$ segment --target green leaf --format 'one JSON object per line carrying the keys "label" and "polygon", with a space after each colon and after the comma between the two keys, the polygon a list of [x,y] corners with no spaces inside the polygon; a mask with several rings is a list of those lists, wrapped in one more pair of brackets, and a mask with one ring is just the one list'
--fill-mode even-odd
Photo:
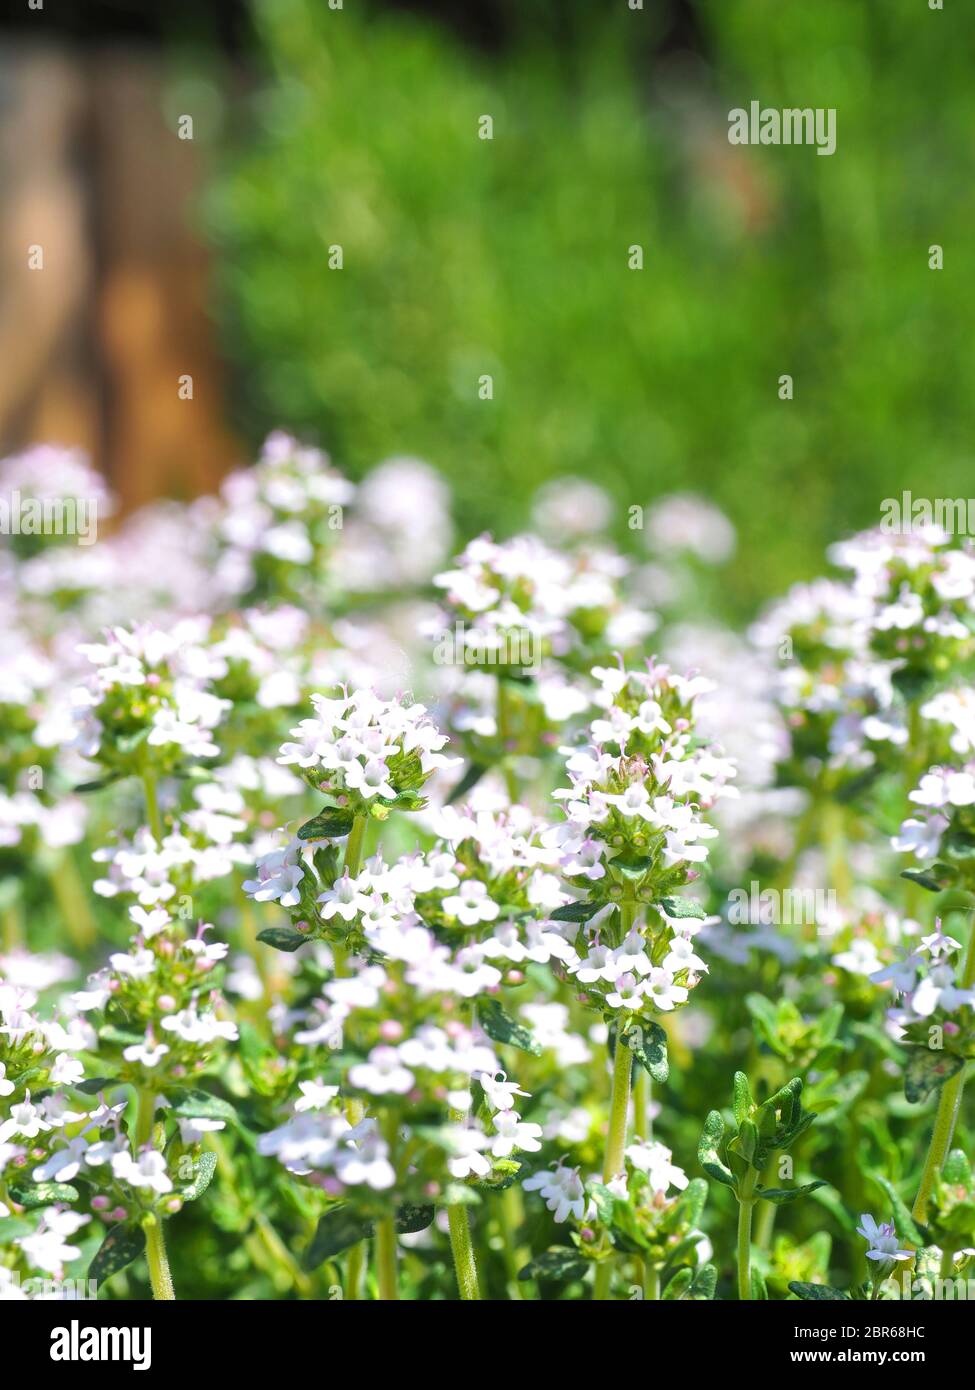
{"label": "green leaf", "polygon": [[606,902],[575,902],[558,907],[549,914],[547,920],[562,922],[580,923],[585,922],[599,911],[606,906]]}
{"label": "green leaf", "polygon": [[771,1202],[776,1205],[787,1204],[828,1184],[822,1180],[814,1180],[814,1181],[787,1189],[777,1188],[764,1188],[760,1185],[756,1186],[755,1193],[757,1197]]}
{"label": "green leaf", "polygon": [[510,1016],[498,1000],[493,998],[480,998],[477,1003],[478,1019],[485,1033],[494,1041],[510,1045],[535,1055],[541,1055],[542,1049],[529,1030]]}
{"label": "green leaf", "polygon": [[789,1290],[799,1299],[805,1301],[851,1301],[849,1293],[837,1287],[825,1284],[810,1283],[799,1281],[791,1281],[788,1286]]}
{"label": "green leaf", "polygon": [[708,1193],[708,1185],[705,1179],[695,1178],[689,1182],[687,1187],[678,1199],[677,1206],[680,1223],[685,1226],[695,1227],[699,1224],[705,1205]]}
{"label": "green leaf", "polygon": [[524,1165],[516,1160],[508,1159],[495,1160],[491,1173],[473,1184],[477,1189],[489,1192],[501,1192],[512,1186],[518,1179]]}
{"label": "green leaf", "polygon": [[117,1079],[104,1076],[98,1076],[98,1077],[86,1079],[74,1085],[74,1089],[86,1094],[93,1095],[113,1085],[119,1084]]}
{"label": "green leaf", "polygon": [[906,1204],[898,1193],[893,1183],[885,1175],[874,1175],[874,1180],[883,1188],[891,1202],[894,1220],[898,1236],[920,1248],[929,1243],[927,1230],[916,1222]]}
{"label": "green leaf", "polygon": [[217,1155],[211,1151],[203,1151],[196,1162],[196,1174],[190,1184],[180,1190],[179,1194],[184,1201],[193,1201],[202,1196],[209,1186],[217,1168]]}
{"label": "green leaf", "polygon": [[938,893],[950,886],[957,876],[957,871],[950,866],[938,863],[926,870],[910,869],[902,871],[900,876],[930,891]]}
{"label": "green leaf", "polygon": [[667,1081],[669,1074],[669,1065],[667,1049],[667,1035],[663,1028],[655,1022],[631,1022],[622,1035],[621,1041],[633,1054],[635,1058],[655,1082],[662,1084]]}
{"label": "green leaf", "polygon": [[0,1246],[9,1244],[14,1240],[34,1233],[34,1224],[19,1217],[0,1217]]}
{"label": "green leaf", "polygon": [[125,1030],[110,1023],[105,1023],[98,1029],[98,1035],[101,1040],[124,1047],[143,1042],[145,1038],[143,1034]]}
{"label": "green leaf", "polygon": [[737,1189],[736,1181],[731,1171],[721,1160],[719,1153],[725,1130],[724,1124],[720,1112],[713,1110],[707,1115],[698,1148],[698,1159],[704,1169],[712,1178],[726,1186]]}
{"label": "green leaf", "polygon": [[176,1117],[191,1119],[197,1118],[221,1120],[233,1123],[237,1120],[236,1110],[230,1103],[205,1091],[196,1089],[179,1093],[180,1099],[170,1112]]}
{"label": "green leaf", "polygon": [[604,1225],[608,1227],[612,1225],[617,1199],[615,1195],[605,1184],[594,1182],[589,1185],[589,1193],[594,1203],[598,1220]]}
{"label": "green leaf", "polygon": [[766,1284],[764,1278],[759,1270],[753,1266],[750,1270],[750,1276],[751,1296],[753,1301],[768,1301],[768,1294]]}
{"label": "green leaf", "polygon": [[706,910],[698,903],[692,899],[669,896],[664,896],[653,905],[672,919],[695,918],[703,921],[707,916]]}
{"label": "green leaf", "polygon": [[468,794],[487,772],[487,766],[473,761],[466,770],[460,780],[452,790],[445,803],[450,806]]}
{"label": "green leaf", "polygon": [[693,1271],[688,1267],[684,1267],[676,1272],[661,1293],[661,1301],[675,1301],[683,1298],[689,1290],[693,1279]]}
{"label": "green leaf", "polygon": [[142,1255],[145,1248],[145,1235],[143,1229],[136,1222],[128,1221],[109,1230],[89,1266],[88,1278],[101,1283]]}
{"label": "green leaf", "polygon": [[280,951],[292,953],[296,951],[308,941],[309,937],[292,927],[279,926],[264,929],[256,935],[258,941]]}
{"label": "green leaf", "polygon": [[717,1268],[710,1264],[705,1264],[698,1269],[694,1275],[689,1294],[690,1298],[695,1301],[710,1301],[714,1299],[717,1282]]}
{"label": "green leaf", "polygon": [[22,1186],[11,1183],[10,1193],[17,1204],[29,1210],[57,1203],[72,1203],[79,1198],[79,1191],[71,1185],[50,1181]]}
{"label": "green leaf", "polygon": [[354,813],[347,809],[329,807],[303,824],[297,831],[297,837],[302,841],[345,837],[350,833],[354,822]]}
{"label": "green leaf", "polygon": [[909,1049],[904,1072],[904,1094],[908,1102],[919,1103],[925,1100],[931,1093],[939,1088],[964,1065],[964,1060],[956,1054],[920,1046]]}
{"label": "green leaf", "polygon": [[739,1071],[734,1074],[734,1091],[733,1108],[736,1121],[740,1127],[749,1118],[754,1108],[754,1103],[747,1075],[743,1072]]}
{"label": "green leaf", "polygon": [[519,1271],[518,1276],[519,1281],[537,1279],[552,1280],[563,1282],[581,1278],[585,1273],[590,1263],[569,1247],[553,1247],[538,1255]]}
{"label": "green leaf", "polygon": [[79,784],[72,789],[74,794],[87,794],[96,792],[109,786],[121,779],[125,775],[120,772],[113,772],[100,778]]}
{"label": "green leaf", "polygon": [[400,1234],[408,1234],[417,1233],[426,1229],[432,1224],[435,1218],[435,1207],[431,1205],[420,1205],[405,1203],[399,1206],[396,1213],[395,1224],[396,1231]]}
{"label": "green leaf", "polygon": [[968,1158],[963,1150],[957,1148],[950,1151],[942,1167],[942,1178],[949,1184],[971,1189],[973,1180],[972,1169]]}
{"label": "green leaf", "polygon": [[358,1215],[349,1205],[341,1205],[324,1214],[320,1219],[314,1236],[303,1258],[304,1268],[309,1271],[348,1248],[371,1236],[374,1224]]}

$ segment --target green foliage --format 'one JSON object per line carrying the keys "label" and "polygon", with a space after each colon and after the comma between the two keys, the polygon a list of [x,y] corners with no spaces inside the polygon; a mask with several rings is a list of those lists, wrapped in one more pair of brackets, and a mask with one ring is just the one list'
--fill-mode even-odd
{"label": "green foliage", "polygon": [[[647,81],[647,62],[659,35],[656,9],[584,7],[570,27],[561,11],[534,25],[523,15],[503,53],[489,58],[423,20],[350,6],[339,16],[317,0],[259,0],[254,9],[265,80],[250,123],[233,120],[235,147],[208,212],[222,275],[226,343],[237,359],[239,408],[255,435],[282,422],[315,432],[357,473],[394,452],[425,456],[453,480],[465,529],[519,527],[530,491],[558,473],[597,475],[624,508],[668,487],[697,487],[729,512],[745,540],[722,597],[740,606],[812,570],[834,535],[876,521],[880,500],[915,484],[918,458],[945,496],[965,494],[975,347],[968,329],[975,307],[975,282],[958,260],[973,215],[966,142],[975,120],[975,93],[957,16],[932,14],[915,0],[830,0],[780,7],[769,24],[767,0],[703,0],[694,6],[703,57],[673,80]],[[789,107],[800,102],[837,109],[837,151],[729,146],[727,112],[759,94],[764,106]],[[929,243],[945,246],[945,270],[928,269]],[[476,138],[481,114],[493,114],[494,140]],[[478,399],[478,376],[494,376],[494,400]],[[781,374],[794,377],[794,400],[777,398]],[[644,247],[644,269],[628,269],[628,247]],[[344,268],[328,269],[332,245],[343,247]]]}
{"label": "green foliage", "polygon": [[816,1115],[803,1109],[801,1102],[803,1082],[796,1076],[761,1103],[755,1102],[746,1073],[736,1072],[733,1084],[733,1128],[729,1131],[720,1111],[709,1111],[699,1142],[698,1157],[703,1169],[718,1182],[733,1189],[740,1200],[764,1199],[778,1205],[789,1203],[824,1186],[819,1180],[782,1189],[756,1184],[754,1174],[763,1174],[775,1155],[791,1148],[813,1123]]}

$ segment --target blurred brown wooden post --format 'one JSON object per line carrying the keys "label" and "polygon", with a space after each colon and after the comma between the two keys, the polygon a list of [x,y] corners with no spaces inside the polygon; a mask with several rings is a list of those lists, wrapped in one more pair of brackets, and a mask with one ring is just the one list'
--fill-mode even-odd
{"label": "blurred brown wooden post", "polygon": [[[9,47],[1,69],[11,98],[0,132],[0,177],[5,191],[0,209],[0,361],[0,447],[4,453],[39,440],[84,445],[110,477],[128,509],[160,494],[188,496],[212,489],[240,454],[223,421],[223,369],[208,311],[208,256],[192,228],[206,162],[197,139],[183,140],[165,122],[162,63],[152,51],[114,47],[68,55],[49,48]],[[44,247],[44,270],[28,269],[28,246]],[[180,399],[180,378],[192,377],[192,399]]]}

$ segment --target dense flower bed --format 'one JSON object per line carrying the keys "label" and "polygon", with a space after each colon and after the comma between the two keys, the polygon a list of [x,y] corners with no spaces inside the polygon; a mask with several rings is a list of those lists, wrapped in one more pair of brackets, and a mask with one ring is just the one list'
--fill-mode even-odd
{"label": "dense flower bed", "polygon": [[[104,1297],[475,1298],[893,1297],[897,1269],[916,1284],[964,1272],[975,1241],[975,1186],[965,1152],[964,1070],[975,1044],[975,954],[970,919],[975,861],[975,554],[936,530],[863,534],[834,547],[834,577],[795,588],[742,636],[693,617],[696,571],[733,553],[727,520],[697,498],[665,498],[646,520],[647,554],[625,558],[602,537],[609,502],[594,485],[567,478],[538,496],[535,535],[472,539],[454,560],[449,501],[435,473],[412,459],[385,463],[356,488],[319,452],[280,434],[213,499],[149,507],[87,546],[66,535],[10,534],[0,555],[5,646],[0,659],[0,908],[0,1293],[28,1298],[39,1281],[96,1280]],[[112,501],[83,458],[42,448],[0,464],[0,492]]]}

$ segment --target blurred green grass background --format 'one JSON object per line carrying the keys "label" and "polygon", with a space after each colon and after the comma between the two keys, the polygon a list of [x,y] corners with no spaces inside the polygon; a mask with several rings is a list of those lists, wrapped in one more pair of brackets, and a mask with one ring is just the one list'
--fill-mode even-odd
{"label": "blurred green grass background", "polygon": [[[220,315],[237,374],[236,412],[249,437],[278,424],[319,438],[355,476],[388,455],[418,454],[450,478],[462,528],[507,534],[525,524],[533,490],[563,472],[592,477],[617,499],[617,537],[626,540],[626,507],[676,489],[697,489],[727,510],[741,537],[723,595],[729,614],[744,614],[792,580],[821,570],[825,546],[838,535],[878,521],[881,500],[909,487],[919,496],[962,496],[971,491],[972,343],[975,86],[963,7],[931,12],[925,0],[704,0],[684,6],[690,40],[668,41],[672,5],[608,3],[511,6],[503,45],[478,47],[428,16],[353,2],[332,11],[324,0],[260,0],[253,10],[262,78],[244,126],[238,122],[205,214],[218,255]],[[765,107],[836,107],[837,153],[823,158],[811,146],[730,146],[728,111],[757,99]],[[494,400],[479,399],[478,377],[493,375]],[[929,269],[930,245],[944,246],[944,270]],[[794,400],[779,400],[780,375],[794,377]],[[493,117],[494,140],[478,139],[479,117]],[[643,246],[644,269],[628,268],[630,246]],[[342,246],[344,268],[329,270],[329,246]]]}

